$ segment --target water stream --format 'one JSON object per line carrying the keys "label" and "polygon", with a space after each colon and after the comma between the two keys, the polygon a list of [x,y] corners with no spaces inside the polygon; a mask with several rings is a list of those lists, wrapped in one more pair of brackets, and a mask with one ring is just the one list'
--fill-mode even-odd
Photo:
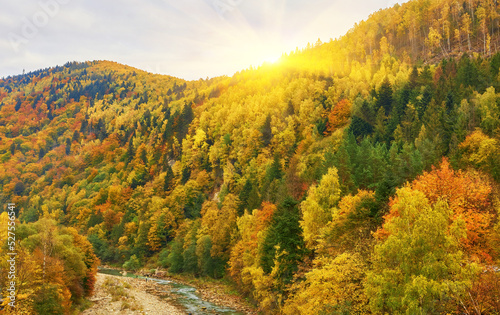
{"label": "water stream", "polygon": [[[199,296],[194,287],[176,282],[175,281],[152,278],[147,278],[162,285],[169,285],[171,289],[164,291],[173,293],[175,296],[174,300],[180,305],[181,305],[188,314],[197,315],[211,315],[215,314],[234,315],[243,315],[243,313],[230,308],[218,306],[210,302],[204,300]],[[123,276],[119,270],[111,269],[105,269],[101,268],[98,272],[118,276]],[[141,278],[146,278],[131,273],[127,273],[126,277]]]}

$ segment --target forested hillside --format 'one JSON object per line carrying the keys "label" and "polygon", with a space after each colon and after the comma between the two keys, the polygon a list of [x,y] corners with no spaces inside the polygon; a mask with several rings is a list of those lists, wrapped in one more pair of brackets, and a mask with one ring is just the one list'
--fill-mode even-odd
{"label": "forested hillside", "polygon": [[[165,267],[172,273],[185,273],[216,278],[226,277],[265,314],[452,313],[496,314],[500,313],[500,221],[500,105],[499,6],[494,0],[413,1],[374,13],[341,38],[286,54],[276,63],[243,70],[233,76],[194,81],[153,74],[108,61],[73,63],[0,80],[0,202],[16,204],[20,256],[24,259],[17,269],[33,278],[18,290],[18,305],[30,312],[64,314],[91,292],[98,260],[134,270],[147,265]],[[0,276],[2,295],[8,297],[5,267]]]}

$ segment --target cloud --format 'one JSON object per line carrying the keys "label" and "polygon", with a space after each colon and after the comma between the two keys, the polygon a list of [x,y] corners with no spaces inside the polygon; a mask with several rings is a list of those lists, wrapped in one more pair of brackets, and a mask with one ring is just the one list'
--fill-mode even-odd
{"label": "cloud", "polygon": [[257,66],[269,58],[316,41],[318,37],[325,41],[343,34],[357,22],[379,8],[388,6],[388,0],[355,0],[349,1],[313,0],[306,2],[298,0],[193,0],[189,1],[167,0],[123,0],[118,2],[111,0],[17,0],[4,3],[0,16],[0,76],[15,75],[25,69],[29,71],[73,61],[99,60],[106,59],[123,63],[139,68],[190,79],[226,74],[230,75],[251,65]]}

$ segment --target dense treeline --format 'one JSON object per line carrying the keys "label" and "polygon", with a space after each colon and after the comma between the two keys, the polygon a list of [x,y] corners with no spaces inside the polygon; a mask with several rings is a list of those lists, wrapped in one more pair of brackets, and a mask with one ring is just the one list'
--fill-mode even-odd
{"label": "dense treeline", "polygon": [[[91,243],[75,229],[71,227],[67,228],[58,226],[56,221],[47,213],[35,223],[27,223],[19,225],[8,224],[12,218],[7,217],[7,212],[2,212],[0,216],[1,227],[0,232],[2,240],[7,240],[7,234],[15,239],[15,245],[11,242],[5,242],[0,250],[0,254],[5,258],[1,261],[0,283],[2,283],[3,312],[7,314],[67,314],[73,312],[81,305],[85,297],[89,297],[93,293],[97,269],[100,262],[95,254]],[[15,299],[9,299],[11,291],[15,292]]]}
{"label": "dense treeline", "polygon": [[[499,312],[500,276],[497,271],[500,243],[499,203],[500,157],[500,54],[495,53],[498,30],[497,4],[486,1],[414,1],[375,13],[338,40],[284,56],[279,63],[208,80],[188,81],[148,73],[109,62],[76,63],[0,80],[0,172],[1,202],[16,202],[23,227],[21,246],[32,262],[39,258],[47,224],[63,238],[85,243],[75,231],[85,235],[102,262],[118,264],[133,270],[148,265],[212,278],[230,277],[241,292],[255,302],[264,313],[304,314],[351,313],[386,313]],[[97,260],[92,258],[80,275],[66,274],[84,283],[77,290],[65,279],[41,280],[43,286],[67,285],[46,298],[66,306],[52,311],[62,313],[91,289],[87,282]],[[19,302],[36,310],[36,287],[20,294]],[[71,263],[72,258],[56,251],[50,255],[60,266]],[[89,248],[61,241],[68,248]]]}
{"label": "dense treeline", "polygon": [[[493,0],[414,0],[401,4],[397,4],[391,8],[380,10],[372,14],[368,19],[357,24],[345,35],[338,39],[332,40],[323,45],[320,40],[313,44],[308,44],[306,51],[298,51],[290,53],[290,57],[300,59],[304,69],[311,71],[327,71],[332,75],[353,76],[352,67],[358,64],[377,65],[383,58],[385,53],[389,53],[398,56],[400,60],[407,63],[438,62],[441,57],[459,57],[464,53],[476,53],[487,56],[491,56],[500,50],[500,7],[498,2]],[[366,73],[355,73],[360,77],[365,77]]]}

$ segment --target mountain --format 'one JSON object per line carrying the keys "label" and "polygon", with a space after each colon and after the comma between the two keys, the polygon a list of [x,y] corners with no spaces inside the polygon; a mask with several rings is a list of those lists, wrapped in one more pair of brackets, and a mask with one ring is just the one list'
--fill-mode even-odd
{"label": "mountain", "polygon": [[[232,76],[193,81],[153,74],[109,61],[75,62],[0,80],[0,198],[3,205],[14,203],[18,227],[19,274],[37,280],[18,288],[17,305],[32,313],[67,313],[91,293],[99,261],[131,268],[139,261],[141,267],[165,267],[171,272],[231,279],[241,294],[253,301],[263,313],[307,314],[352,313],[426,313],[479,312],[490,315],[500,311],[498,303],[500,276],[495,270],[499,260],[500,102],[498,35],[499,9],[495,1],[413,1],[374,13],[340,38],[285,54],[278,62],[240,71]],[[9,296],[7,268],[1,268],[2,296]],[[2,232],[7,240],[7,222]]]}

